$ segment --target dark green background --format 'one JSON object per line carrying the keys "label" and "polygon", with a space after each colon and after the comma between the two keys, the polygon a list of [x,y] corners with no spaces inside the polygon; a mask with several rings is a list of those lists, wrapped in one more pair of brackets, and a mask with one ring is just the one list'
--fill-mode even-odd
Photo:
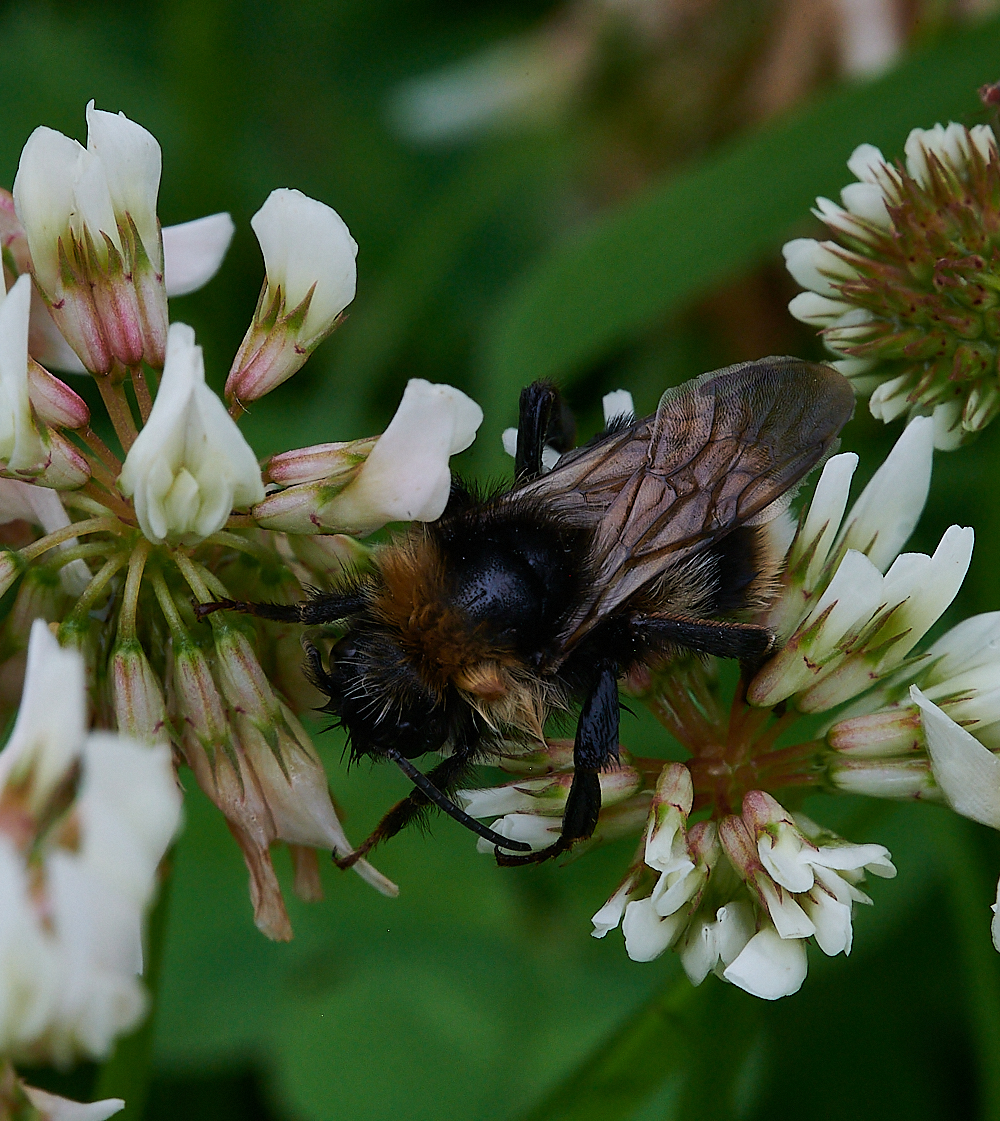
{"label": "dark green background", "polygon": [[[359,243],[359,294],[346,323],[295,379],[253,408],[244,428],[259,454],[311,442],[368,435],[384,427],[409,376],[454,383],[476,397],[488,412],[478,443],[458,464],[481,476],[507,470],[497,435],[515,419],[517,390],[534,376],[553,375],[567,388],[585,428],[596,426],[601,392],[624,385],[648,411],[666,385],[749,354],[717,341],[694,302],[776,259],[783,239],[813,230],[807,208],[816,194],[833,195],[848,177],[843,163],[856,143],[869,140],[898,155],[910,126],[980,118],[975,87],[1000,76],[1000,28],[994,23],[931,35],[894,73],[871,85],[826,87],[788,117],[719,142],[620,206],[582,218],[570,203],[587,154],[575,117],[564,125],[421,149],[402,141],[388,128],[388,97],[400,82],[537,23],[552,6],[538,2],[165,0],[161,3],[7,4],[0,7],[0,183],[11,184],[21,144],[39,122],[83,138],[85,101],[126,113],[152,130],[164,149],[160,215],[164,225],[227,208],[239,229],[223,271],[204,292],[174,302],[172,316],[196,325],[214,386],[220,388],[256,300],[262,269],[248,219],[274,187],[295,186],[337,207]],[[1000,856],[991,836],[934,808],[815,797],[806,809],[853,840],[885,842],[901,870],[898,879],[873,884],[874,907],[857,914],[855,949],[849,961],[810,951],[810,976],[801,994],[769,1006],[712,979],[690,993],[671,954],[650,965],[629,962],[618,934],[592,941],[589,919],[615,885],[632,851],[625,841],[564,867],[500,872],[450,820],[392,842],[376,861],[403,889],[393,902],[327,867],[324,904],[289,903],[297,939],[289,946],[269,944],[253,927],[242,861],[221,820],[188,779],[187,827],[178,847],[148,1117],[325,1121],[513,1121],[518,1118],[939,1118],[1000,1117],[1000,961],[988,942],[989,907]],[[977,527],[977,557],[952,617],[998,608],[1000,425],[975,445],[938,462],[929,510],[913,544],[927,550],[951,521]],[[336,735],[322,747],[350,835],[360,838],[404,788],[399,777],[381,770],[345,773]],[[860,409],[844,438],[870,473],[893,439]],[[647,716],[625,722],[623,742],[652,754],[668,751]],[[799,354],[818,354],[810,333],[788,326]],[[58,1084],[87,1091],[89,1068]],[[772,4],[748,5],[752,20],[771,19]]]}

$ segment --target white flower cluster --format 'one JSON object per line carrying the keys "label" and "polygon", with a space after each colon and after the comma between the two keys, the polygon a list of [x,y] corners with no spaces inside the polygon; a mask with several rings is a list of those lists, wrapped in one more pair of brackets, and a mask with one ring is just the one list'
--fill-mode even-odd
{"label": "white flower cluster", "polygon": [[755,996],[773,1000],[797,992],[807,973],[805,941],[812,936],[826,955],[849,954],[852,945],[852,904],[871,901],[857,886],[866,871],[883,877],[896,875],[887,850],[879,845],[852,845],[823,830],[801,815],[790,816],[769,794],[753,790],[744,797],[742,813],[687,826],[694,796],[689,768],[669,763],[661,773],[648,823],[642,857],[594,919],[594,937],[602,937],[621,923],[628,955],[635,961],[650,961],[674,946],[691,981],[698,985],[711,971]]}
{"label": "white flower cluster", "polygon": [[[914,198],[900,174],[875,146],[862,143],[846,163],[857,181],[842,188],[840,205],[820,196],[813,211],[841,241],[798,238],[782,247],[787,269],[804,290],[788,304],[793,317],[822,331],[826,346],[837,358],[832,364],[851,379],[858,395],[870,395],[870,413],[887,423],[901,416],[934,415],[936,447],[954,449],[997,414],[1000,398],[988,378],[996,362],[968,342],[982,334],[977,312],[987,306],[970,292],[969,307],[944,304],[939,312],[934,288],[926,291],[885,257],[885,238],[910,237],[893,223],[909,217],[904,211],[926,201]],[[932,196],[938,184],[949,183],[960,196],[974,159],[987,169],[997,157],[997,141],[989,125],[966,126],[955,124],[911,131],[905,145],[905,171],[916,188]],[[949,252],[916,239],[905,247],[912,258],[911,270],[933,273],[937,263],[947,264],[949,255],[966,258],[974,272],[985,268],[985,261],[976,266],[974,250],[956,245]],[[883,279],[888,297],[882,301],[874,284],[862,298],[854,288],[860,278]],[[948,374],[972,382],[985,373],[987,381],[960,394],[946,384]],[[943,366],[941,378],[921,362],[932,358]],[[871,352],[859,357],[852,348],[871,342]],[[896,360],[896,365],[883,366],[882,354]],[[968,286],[959,278],[948,291]],[[920,214],[925,226],[935,225],[929,217]],[[886,339],[880,351],[871,340]],[[872,330],[880,320],[881,334]]]}
{"label": "white flower cluster", "polygon": [[143,915],[155,894],[157,867],[179,823],[181,798],[175,783],[169,749],[142,745],[108,733],[87,733],[83,661],[77,651],[63,650],[40,619],[32,627],[24,695],[15,726],[0,763],[0,1055],[64,1064],[78,1054],[97,1059],[106,1056],[115,1037],[135,1025],[146,1005],[141,983]]}

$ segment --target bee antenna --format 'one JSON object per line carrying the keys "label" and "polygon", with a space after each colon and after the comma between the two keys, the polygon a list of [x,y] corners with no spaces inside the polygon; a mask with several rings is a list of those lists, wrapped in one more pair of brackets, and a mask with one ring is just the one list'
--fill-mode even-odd
{"label": "bee antenna", "polygon": [[416,767],[396,750],[391,748],[386,751],[387,758],[395,762],[420,791],[437,807],[470,830],[497,847],[516,851],[531,852],[530,845],[504,837],[484,825],[459,808]]}

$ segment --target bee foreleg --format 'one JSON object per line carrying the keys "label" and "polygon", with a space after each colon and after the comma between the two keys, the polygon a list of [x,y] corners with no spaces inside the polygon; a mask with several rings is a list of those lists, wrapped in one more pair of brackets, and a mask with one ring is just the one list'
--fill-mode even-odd
{"label": "bee foreleg", "polygon": [[611,663],[600,666],[597,679],[588,693],[581,710],[574,745],[574,776],[564,811],[561,836],[555,843],[542,850],[519,856],[512,856],[496,850],[497,863],[504,866],[538,863],[567,851],[577,841],[590,837],[596,827],[601,806],[600,772],[618,762],[620,710],[617,684],[619,668]]}
{"label": "bee foreleg", "polygon": [[387,754],[417,785],[408,797],[401,800],[386,813],[370,836],[347,857],[339,857],[334,853],[334,862],[342,869],[349,868],[377,844],[394,836],[433,804],[471,830],[495,845],[499,844],[512,849],[524,849],[528,847],[521,842],[507,840],[471,817],[451,801],[447,792],[459,782],[470,766],[470,750],[466,749],[456,751],[425,775],[408,760],[393,750]]}
{"label": "bee foreleg", "polygon": [[218,610],[232,610],[275,621],[301,623],[312,625],[336,621],[358,613],[364,609],[367,601],[360,592],[350,592],[345,594],[335,593],[324,593],[316,594],[302,602],[290,604],[262,603],[224,599],[202,604],[196,604],[194,609],[197,617],[201,618]]}
{"label": "bee foreleg", "polygon": [[542,456],[545,445],[549,444],[560,452],[568,450],[572,445],[575,434],[575,424],[571,412],[563,402],[557,389],[550,382],[538,381],[523,389],[520,396],[518,433],[515,460],[515,477],[521,483],[530,481],[542,475]]}

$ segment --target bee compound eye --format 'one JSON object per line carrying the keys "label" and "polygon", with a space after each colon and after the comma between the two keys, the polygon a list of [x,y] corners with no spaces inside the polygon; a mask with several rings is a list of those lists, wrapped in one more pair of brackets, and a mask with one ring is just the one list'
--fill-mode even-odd
{"label": "bee compound eye", "polygon": [[331,658],[336,661],[353,659],[357,653],[357,646],[353,638],[349,636],[345,636],[334,645],[331,651]]}

